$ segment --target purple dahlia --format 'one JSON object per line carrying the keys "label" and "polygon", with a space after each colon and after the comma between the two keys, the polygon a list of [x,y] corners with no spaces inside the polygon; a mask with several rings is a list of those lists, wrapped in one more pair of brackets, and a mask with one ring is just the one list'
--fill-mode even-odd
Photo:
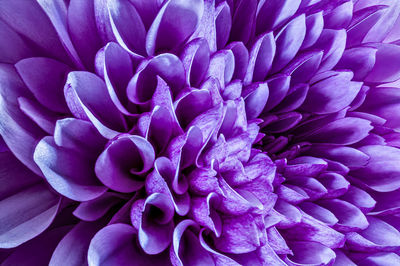
{"label": "purple dahlia", "polygon": [[40,0],[0,0],[0,259],[1,265],[329,265],[400,265],[400,67],[400,0]]}

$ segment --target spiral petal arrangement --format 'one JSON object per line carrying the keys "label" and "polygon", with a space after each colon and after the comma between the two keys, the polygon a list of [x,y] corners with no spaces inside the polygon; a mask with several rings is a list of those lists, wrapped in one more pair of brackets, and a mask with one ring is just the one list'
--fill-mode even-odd
{"label": "spiral petal arrangement", "polygon": [[0,0],[0,259],[1,265],[218,265],[400,265],[400,57],[400,2],[395,0],[42,0],[31,1]]}

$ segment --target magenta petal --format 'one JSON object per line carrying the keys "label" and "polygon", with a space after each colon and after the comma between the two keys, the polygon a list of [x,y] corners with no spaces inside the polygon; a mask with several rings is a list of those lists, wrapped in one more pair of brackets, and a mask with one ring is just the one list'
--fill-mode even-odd
{"label": "magenta petal", "polygon": [[91,73],[82,71],[75,71],[69,73],[64,89],[65,96],[68,106],[73,114],[78,118],[86,120],[90,120],[102,135],[108,138],[114,138],[118,133],[114,130],[124,131],[125,122],[122,116],[112,101],[108,93],[105,83],[97,76]]}
{"label": "magenta petal", "polygon": [[100,230],[93,238],[90,243],[88,251],[88,256],[87,258],[89,266],[102,265],[128,265],[133,262],[139,265],[159,265],[165,262],[166,257],[154,256],[147,256],[136,244],[137,239],[135,230],[131,225],[117,223],[119,224],[115,224],[109,225]]}
{"label": "magenta petal", "polygon": [[338,63],[335,68],[338,69],[349,69],[353,71],[354,75],[354,80],[358,81],[362,81],[370,72],[374,68],[376,56],[377,49],[370,47],[356,47],[349,49],[345,50],[342,57]]}
{"label": "magenta petal", "polygon": [[295,255],[291,256],[289,255],[287,259],[289,263],[296,265],[328,265],[334,261],[336,256],[334,251],[327,247],[323,245],[316,242],[305,242],[297,241],[295,242],[289,242],[289,246]]}
{"label": "magenta petal", "polygon": [[104,61],[101,67],[103,68],[104,74],[104,79],[111,99],[120,112],[126,115],[131,115],[130,110],[136,111],[134,107],[129,108],[128,101],[126,94],[126,88],[129,82],[133,75],[133,63],[128,53],[121,48],[118,44],[111,42],[104,47]]}
{"label": "magenta petal", "polygon": [[62,44],[66,50],[71,59],[79,70],[84,68],[82,62],[73,45],[70,36],[68,32],[67,23],[67,7],[64,1],[60,0],[37,0],[38,3],[42,8],[50,20],[56,31]]}
{"label": "magenta petal", "polygon": [[171,241],[174,228],[174,223],[172,219],[174,215],[174,206],[167,195],[159,193],[154,193],[147,197],[144,203],[142,217],[139,227],[138,236],[139,242],[144,251],[148,254],[152,255],[160,253],[168,247]]}
{"label": "magenta petal", "polygon": [[[23,83],[19,78],[17,73],[11,65],[1,64],[0,69],[0,133],[4,141],[16,157],[38,175],[40,175],[40,170],[34,162],[32,157],[37,142],[44,136],[44,132],[36,125],[19,109],[18,102],[18,97],[25,96],[29,97],[29,92],[25,87]],[[25,140],[22,143],[21,140]]]}
{"label": "magenta petal", "polygon": [[324,126],[320,129],[312,133],[307,139],[312,142],[319,143],[323,143],[342,144],[346,145],[355,143],[361,140],[367,136],[372,127],[369,121],[363,119],[357,118],[348,117],[346,118],[340,119],[330,123]]}
{"label": "magenta petal", "polygon": [[[269,33],[263,35],[256,40],[251,49],[250,54],[250,59],[247,68],[246,75],[244,79],[245,84],[249,84],[253,81],[263,81],[269,71],[273,61],[275,55],[276,45],[272,31]],[[240,64],[244,63],[238,62]]]}
{"label": "magenta petal", "polygon": [[52,59],[37,57],[25,59],[18,62],[15,66],[22,79],[39,102],[46,107],[56,112],[67,113],[68,109],[64,98],[63,89],[67,74],[71,71],[70,67],[62,63]]}
{"label": "magenta petal", "polygon": [[255,21],[254,17],[256,13],[257,9],[257,0],[240,0],[236,3],[237,7],[233,15],[232,23],[232,27],[230,35],[230,41],[240,41],[246,44],[249,40],[254,26]]}
{"label": "magenta petal", "polygon": [[129,1],[117,0],[108,0],[107,5],[110,16],[110,21],[113,33],[118,43],[126,50],[135,54],[144,55],[145,53],[145,43],[146,31],[140,16],[133,5]]}
{"label": "magenta petal", "polygon": [[194,221],[190,220],[184,220],[175,227],[173,235],[173,241],[172,245],[170,249],[170,255],[171,261],[173,265],[181,266],[188,265],[214,265],[213,259],[209,253],[200,245],[199,239],[191,229],[193,228],[198,230],[198,225]]}
{"label": "magenta petal", "polygon": [[94,8],[94,1],[89,1],[71,0],[68,9],[68,15],[67,19],[68,29],[72,42],[78,53],[82,61],[87,68],[91,70],[93,69],[94,58],[97,51],[101,46],[101,40],[97,32]]}
{"label": "magenta petal", "polygon": [[42,171],[46,179],[56,191],[65,196],[78,201],[84,201],[93,199],[103,194],[107,188],[101,185],[94,174],[93,166],[87,158],[85,158],[85,155],[76,150],[57,146],[53,138],[48,136],[42,139],[37,145],[33,156],[35,161]]}
{"label": "magenta petal", "polygon": [[52,254],[58,243],[68,231],[72,227],[68,226],[63,226],[45,232],[33,240],[22,245],[13,252],[6,260],[1,263],[5,266],[22,265],[48,265],[51,258]]}
{"label": "magenta petal", "polygon": [[120,192],[129,193],[138,190],[144,185],[144,181],[137,177],[147,172],[153,165],[155,154],[153,148],[150,143],[140,136],[130,135],[132,136],[122,136],[111,142],[108,146],[98,158],[95,167],[95,171],[97,176],[103,184],[112,189]]}
{"label": "magenta petal", "polygon": [[31,57],[33,56],[33,51],[29,47],[25,41],[11,28],[5,22],[0,22],[0,38],[2,41],[0,44],[0,63],[9,63],[13,64],[20,60],[24,58]]}
{"label": "magenta petal", "polygon": [[371,71],[367,76],[365,80],[366,82],[377,83],[387,83],[395,81],[400,79],[400,67],[399,63],[398,63],[400,59],[399,54],[400,50],[400,46],[392,44],[378,44],[376,47],[378,50],[376,54],[376,61],[374,66]]}
{"label": "magenta petal", "polygon": [[313,14],[306,17],[306,34],[301,48],[305,49],[310,47],[316,43],[322,32],[324,28],[324,23],[323,12],[320,12]]}
{"label": "magenta petal", "polygon": [[186,82],[194,87],[198,86],[201,82],[207,72],[210,58],[210,52],[208,42],[204,39],[195,39],[187,44],[184,49],[180,56],[183,64],[186,71]]}
{"label": "magenta petal", "polygon": [[[325,114],[339,111],[348,106],[354,100],[361,88],[362,84],[361,82],[356,82],[350,81],[353,76],[351,72],[342,71],[340,72],[327,72],[314,76],[312,81],[313,83],[310,88],[306,99],[301,108],[306,111],[318,114]],[[329,77],[325,76],[331,73]]]}
{"label": "magenta petal", "polygon": [[46,185],[41,183],[37,183],[28,187],[22,188],[18,191],[0,201],[0,220],[2,225],[0,231],[0,248],[13,248],[35,237],[43,232],[50,225],[57,214],[60,202],[60,198],[50,191]]}
{"label": "magenta petal", "polygon": [[[37,2],[28,2],[22,1],[4,0],[0,8],[0,16],[11,28],[43,49],[46,53],[48,55],[62,61],[67,60],[67,56],[63,46],[62,45],[52,24],[46,14]],[[19,10],[19,12],[15,12],[15,10]]]}
{"label": "magenta petal", "polygon": [[228,41],[232,25],[232,18],[230,8],[226,1],[222,1],[216,8],[216,16],[215,21],[216,33],[216,37],[217,49],[221,49],[225,46]]}
{"label": "magenta petal", "polygon": [[338,30],[324,29],[321,34],[320,38],[318,40],[312,48],[315,49],[320,49],[324,51],[324,54],[319,72],[330,70],[338,63],[345,49],[347,35],[345,29]]}
{"label": "magenta petal", "polygon": [[263,32],[277,28],[279,26],[288,19],[295,14],[299,7],[301,2],[300,0],[274,0],[270,1],[260,1],[263,5],[258,9],[257,24],[257,33]]}
{"label": "magenta petal", "polygon": [[306,29],[305,18],[304,14],[300,15],[289,22],[275,37],[276,41],[276,53],[272,67],[272,72],[276,72],[280,70],[288,64],[295,56],[299,50],[305,37],[306,33]]}
{"label": "magenta petal", "polygon": [[380,192],[388,192],[393,191],[400,188],[400,182],[399,175],[400,167],[398,163],[398,159],[400,155],[400,151],[394,147],[375,145],[371,145],[369,146],[364,146],[359,149],[370,157],[370,159],[366,167],[352,171],[351,175],[355,177],[360,180],[373,190]]}
{"label": "magenta petal", "polygon": [[[161,8],[147,33],[146,40],[146,50],[148,55],[153,55],[163,51],[173,49],[180,45],[184,41],[195,31],[203,15],[204,3],[203,1],[193,0],[183,2],[178,0],[168,0]],[[185,25],[185,27],[181,27],[181,25]]]}
{"label": "magenta petal", "polygon": [[69,265],[74,266],[78,266],[87,264],[87,250],[89,246],[91,239],[100,228],[100,224],[96,224],[84,222],[81,222],[76,225],[61,239],[53,253],[50,261],[49,266]]}
{"label": "magenta petal", "polygon": [[251,120],[252,119],[257,118],[262,112],[268,100],[269,92],[268,84],[264,82],[265,83],[255,83],[246,88],[244,92],[244,96],[247,119]]}
{"label": "magenta petal", "polygon": [[336,199],[330,200],[323,200],[318,203],[328,209],[339,219],[338,223],[333,227],[337,230],[343,232],[351,232],[355,230],[366,229],[369,224],[366,217],[357,207],[352,204],[342,200]]}
{"label": "magenta petal", "polygon": [[122,200],[116,193],[107,192],[99,197],[92,200],[83,202],[79,204],[77,208],[73,211],[73,215],[77,217],[81,220],[90,222],[95,221],[99,219],[105,215],[111,208],[121,202]]}

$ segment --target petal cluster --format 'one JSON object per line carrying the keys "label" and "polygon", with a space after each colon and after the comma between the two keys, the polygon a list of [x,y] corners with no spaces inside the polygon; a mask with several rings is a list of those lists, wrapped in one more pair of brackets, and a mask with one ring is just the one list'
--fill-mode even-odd
{"label": "petal cluster", "polygon": [[400,2],[385,0],[185,0],[48,0],[26,1],[0,0],[0,260],[3,265],[353,265],[400,265],[400,133]]}

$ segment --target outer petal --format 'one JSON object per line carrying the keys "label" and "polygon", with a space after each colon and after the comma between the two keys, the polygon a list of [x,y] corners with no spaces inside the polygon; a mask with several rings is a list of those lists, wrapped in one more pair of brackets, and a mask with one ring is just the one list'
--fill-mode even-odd
{"label": "outer petal", "polygon": [[22,59],[33,56],[33,52],[29,46],[21,37],[18,33],[17,33],[4,22],[0,22],[0,37],[2,41],[0,44],[0,63],[9,63],[13,64]]}
{"label": "outer petal", "polygon": [[55,60],[47,58],[35,57],[33,58],[24,59],[18,62],[15,66],[22,79],[39,102],[46,107],[56,112],[67,113],[68,109],[64,98],[63,89],[67,75],[72,69],[68,66]]}
{"label": "outer petal", "polygon": [[174,49],[193,34],[197,27],[203,14],[204,2],[197,0],[184,1],[180,0],[167,0],[157,15],[148,31],[146,38],[146,50],[148,55],[153,55],[162,51]]}

